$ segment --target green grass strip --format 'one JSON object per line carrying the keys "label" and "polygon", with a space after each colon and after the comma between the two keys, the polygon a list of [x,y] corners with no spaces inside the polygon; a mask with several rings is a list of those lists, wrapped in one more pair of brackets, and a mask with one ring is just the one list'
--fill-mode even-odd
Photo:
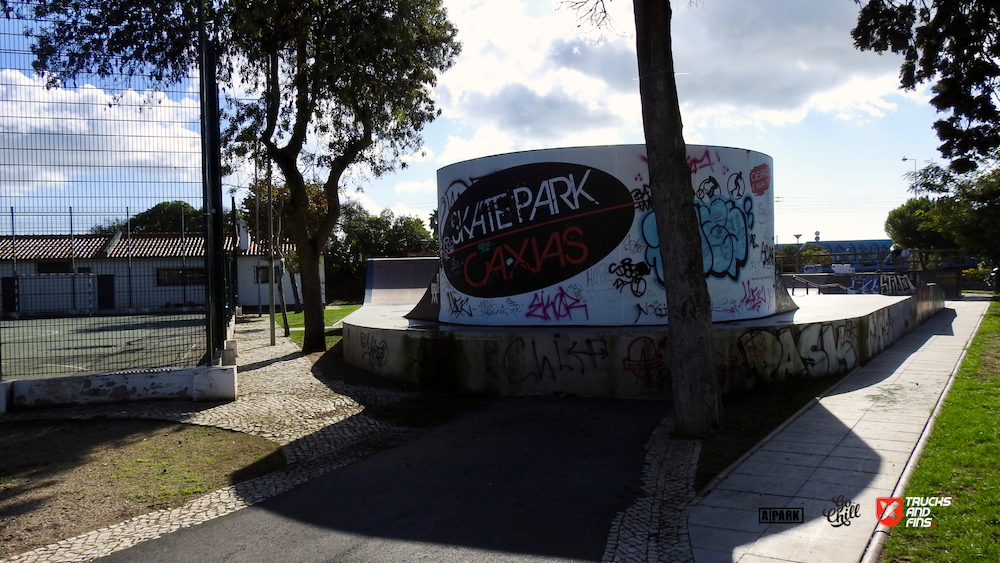
{"label": "green grass strip", "polygon": [[1000,303],[993,301],[957,375],[919,463],[905,491],[905,496],[951,496],[951,506],[932,508],[934,527],[905,527],[906,520],[893,528],[881,560],[887,562],[1000,561]]}
{"label": "green grass strip", "polygon": [[[360,308],[360,304],[343,305],[336,309],[324,309],[324,326],[330,326]],[[287,314],[289,327],[294,328],[300,328],[304,327],[304,314],[290,312]],[[280,312],[276,312],[276,318],[280,326],[285,326],[282,324]]]}

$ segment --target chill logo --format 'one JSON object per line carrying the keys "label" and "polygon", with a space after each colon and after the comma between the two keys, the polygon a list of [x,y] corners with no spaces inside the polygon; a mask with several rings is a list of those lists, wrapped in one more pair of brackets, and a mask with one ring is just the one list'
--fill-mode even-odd
{"label": "chill logo", "polygon": [[567,163],[534,163],[506,169],[482,177],[469,186],[449,207],[442,235],[444,271],[453,287],[464,294],[479,297],[499,297],[516,295],[552,286],[586,270],[608,255],[624,238],[632,224],[635,204],[628,189],[614,176],[593,167]]}
{"label": "chill logo", "polygon": [[935,527],[933,508],[946,507],[951,505],[952,497],[905,497],[905,504],[903,497],[881,497],[876,499],[876,515],[881,523],[891,527],[905,521],[904,527]]}

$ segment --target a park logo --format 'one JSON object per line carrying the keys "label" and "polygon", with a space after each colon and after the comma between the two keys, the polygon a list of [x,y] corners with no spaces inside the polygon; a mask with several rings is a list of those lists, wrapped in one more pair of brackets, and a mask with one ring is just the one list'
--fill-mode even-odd
{"label": "a park logo", "polygon": [[880,523],[890,527],[895,526],[900,523],[903,517],[903,499],[900,497],[880,497],[876,499],[875,513]]}
{"label": "a park logo", "polygon": [[799,507],[797,508],[759,508],[759,523],[777,524],[794,523],[804,523],[804,508]]}

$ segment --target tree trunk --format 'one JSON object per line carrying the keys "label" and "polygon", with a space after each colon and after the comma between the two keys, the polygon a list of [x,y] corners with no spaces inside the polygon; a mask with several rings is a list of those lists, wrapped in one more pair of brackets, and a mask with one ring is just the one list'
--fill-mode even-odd
{"label": "tree trunk", "polygon": [[290,329],[287,317],[287,310],[283,287],[284,265],[284,261],[282,261],[281,273],[278,277],[277,283],[280,311],[282,318],[282,324],[284,328],[284,337],[290,337]]}
{"label": "tree trunk", "polygon": [[670,349],[673,399],[677,434],[681,436],[702,437],[721,429],[722,419],[721,405],[712,352],[711,302],[705,280],[700,235],[693,203],[694,196],[688,167],[673,66],[670,29],[671,9],[668,0],[634,0],[641,102],[650,178],[650,186],[659,239],[668,304],[668,330]]}
{"label": "tree trunk", "polygon": [[316,248],[308,241],[296,241],[302,285],[302,294],[305,331],[303,345],[303,353],[322,352],[326,350],[325,328],[324,317],[324,302],[320,280],[320,250]]}
{"label": "tree trunk", "polygon": [[297,314],[302,312],[302,306],[298,284],[295,277],[295,273],[289,270],[290,284],[292,289],[294,305],[294,312]]}

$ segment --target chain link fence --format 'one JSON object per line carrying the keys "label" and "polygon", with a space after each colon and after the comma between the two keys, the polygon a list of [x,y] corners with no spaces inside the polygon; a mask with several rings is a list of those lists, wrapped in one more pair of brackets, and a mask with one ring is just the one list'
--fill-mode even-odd
{"label": "chain link fence", "polygon": [[122,77],[80,76],[75,83],[52,88],[32,68],[31,46],[42,22],[17,17],[19,3],[9,18],[0,18],[0,377],[7,379],[56,377],[135,369],[196,365],[206,359],[206,272],[199,92],[197,77],[166,90],[136,90],[124,87]]}

